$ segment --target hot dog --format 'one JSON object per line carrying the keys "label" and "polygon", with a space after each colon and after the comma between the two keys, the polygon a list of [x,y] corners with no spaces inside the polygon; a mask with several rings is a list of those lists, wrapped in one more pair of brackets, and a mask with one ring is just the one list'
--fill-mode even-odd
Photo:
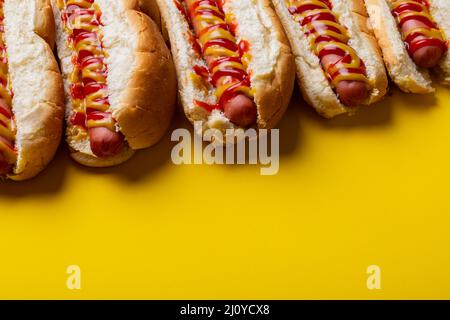
{"label": "hot dog", "polygon": [[176,77],[170,53],[157,26],[149,17],[138,10],[140,3],[136,0],[51,0],[56,22],[58,55],[61,62],[66,95],[67,141],[71,151],[71,157],[81,164],[94,167],[103,167],[117,165],[129,159],[136,150],[149,147],[159,141],[167,129],[173,114],[176,96]]}
{"label": "hot dog", "polygon": [[391,77],[402,91],[416,93],[429,93],[434,91],[428,69],[436,70],[441,77],[444,83],[450,84],[450,57],[448,53],[448,36],[450,32],[450,25],[447,21],[450,13],[450,3],[446,1],[426,0],[365,0],[371,21],[374,27],[375,33],[382,49],[385,62]]}
{"label": "hot dog", "polygon": [[388,82],[380,52],[372,33],[371,27],[367,22],[367,17],[362,0],[272,0],[290,41],[296,59],[298,82],[304,98],[318,113],[325,117],[330,118],[343,113],[354,113],[358,106],[371,104],[383,98],[387,91]]}
{"label": "hot dog", "polygon": [[42,0],[0,0],[0,177],[19,181],[29,179],[35,176],[44,169],[53,157],[59,144],[62,132],[63,102],[62,78],[52,52],[54,36],[54,26],[51,9],[48,1]]}
{"label": "hot dog", "polygon": [[280,119],[287,107],[292,93],[295,74],[293,58],[288,42],[276,16],[267,0],[157,0],[165,26],[168,31],[179,80],[179,97],[186,115],[191,122],[203,121],[203,129],[213,128],[222,131],[235,128],[273,128]]}

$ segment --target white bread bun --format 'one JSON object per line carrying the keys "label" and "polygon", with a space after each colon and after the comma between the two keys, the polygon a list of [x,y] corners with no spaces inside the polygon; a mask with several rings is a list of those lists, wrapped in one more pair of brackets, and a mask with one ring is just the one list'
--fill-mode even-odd
{"label": "white bread bun", "polygon": [[[305,100],[321,115],[328,118],[341,114],[354,112],[355,108],[345,106],[340,100],[332,88],[318,56],[313,52],[309,40],[302,27],[295,21],[286,4],[285,0],[272,0],[273,3],[291,43],[297,67],[297,76],[301,92]],[[363,104],[371,104],[377,102],[385,96],[388,86],[388,81],[380,51],[373,34],[362,0],[330,0],[333,6],[333,12],[337,14],[340,24],[347,28],[350,39],[348,45],[354,49],[366,66],[367,77],[372,87],[369,96]]]}
{"label": "white bread bun", "polygon": [[[443,32],[448,43],[450,43],[450,0],[428,0],[430,7],[430,11],[434,19],[438,26]],[[450,85],[450,50],[447,51],[437,69],[438,76],[443,84]]]}
{"label": "white bread bun", "polygon": [[410,56],[403,41],[394,16],[392,15],[389,4],[389,0],[365,0],[365,2],[372,26],[380,47],[381,47],[385,63],[391,78],[403,92],[407,92],[423,94],[434,92],[431,79],[428,70],[420,68],[417,66]]}
{"label": "white bread bun", "polygon": [[141,11],[149,16],[158,26],[166,42],[169,43],[169,37],[167,29],[164,25],[162,21],[162,17],[157,3],[156,0],[139,0],[139,7]]}
{"label": "white bread bun", "polygon": [[52,52],[54,37],[54,23],[49,1],[45,0],[5,0],[4,7],[4,14],[5,36],[8,58],[9,73],[14,94],[12,105],[17,130],[16,135],[16,146],[18,154],[17,163],[8,178],[18,181],[29,179],[35,176],[44,169],[54,156],[61,138],[64,113],[64,103],[62,79],[55,59]]}
{"label": "white bread bun", "polygon": [[[67,141],[70,147],[72,158],[81,164],[93,167],[105,167],[119,164],[127,160],[133,155],[135,150],[150,147],[159,141],[168,128],[172,117],[176,100],[176,76],[170,53],[155,23],[146,15],[138,11],[138,0],[96,0],[95,2],[99,7],[102,13],[102,20],[103,44],[107,53],[106,63],[108,68],[107,82],[109,93],[110,110],[116,122],[117,128],[125,137],[128,145],[118,155],[108,158],[100,158],[95,156],[90,147],[89,138],[79,139],[74,138],[72,129],[68,126]],[[60,11],[55,0],[52,0],[54,14],[56,22],[56,42],[65,85],[66,103],[66,118],[68,123],[73,111],[69,88],[70,84],[68,79],[73,69],[71,58],[73,54],[67,45],[67,35],[64,31]]]}
{"label": "white bread bun", "polygon": [[[287,39],[278,20],[268,0],[229,0],[224,2],[223,9],[226,15],[233,19],[237,27],[236,32],[237,41],[246,40],[250,45],[249,51],[251,58],[247,71],[250,76],[251,86],[254,92],[254,99],[257,109],[257,128],[273,128],[281,118],[285,111],[292,95],[295,72],[293,58]],[[202,121],[204,130],[212,128],[219,130],[223,133],[228,129],[240,128],[227,118],[222,111],[216,110],[209,112],[195,104],[193,100],[197,100],[212,104],[218,103],[214,90],[207,90],[192,79],[194,65],[203,65],[204,61],[197,56],[189,39],[189,26],[184,16],[176,6],[173,0],[157,0],[164,23],[169,33],[171,47],[178,75],[179,99],[187,117],[191,122]]]}
{"label": "white bread bun", "polygon": [[144,13],[146,14],[161,28],[162,21],[161,20],[161,16],[156,0],[138,0],[140,10]]}

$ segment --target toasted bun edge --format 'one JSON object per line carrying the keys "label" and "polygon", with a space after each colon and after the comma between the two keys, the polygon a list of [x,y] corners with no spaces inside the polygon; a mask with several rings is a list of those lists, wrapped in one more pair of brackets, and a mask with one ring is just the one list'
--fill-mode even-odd
{"label": "toasted bun edge", "polygon": [[[53,158],[61,140],[64,109],[63,84],[60,72],[51,48],[54,37],[54,28],[53,19],[48,0],[35,0],[35,7],[30,6],[28,0],[14,0],[14,4],[8,0],[5,3],[5,28],[7,45],[9,52],[9,69],[14,93],[13,104],[13,111],[15,115],[17,128],[16,143],[18,150],[18,160],[13,172],[7,177],[18,182],[32,178],[42,171]],[[38,15],[40,19],[33,19]],[[33,78],[29,78],[30,74]]]}

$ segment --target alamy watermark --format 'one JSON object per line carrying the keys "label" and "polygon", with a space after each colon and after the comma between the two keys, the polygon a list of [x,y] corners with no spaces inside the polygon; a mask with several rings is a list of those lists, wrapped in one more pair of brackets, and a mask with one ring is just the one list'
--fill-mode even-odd
{"label": "alamy watermark", "polygon": [[81,288],[81,268],[77,265],[69,265],[66,270],[66,272],[68,275],[66,282],[66,287],[70,290],[80,290]]}
{"label": "alamy watermark", "polygon": [[370,290],[380,290],[381,288],[381,268],[377,265],[370,265],[369,267],[368,265],[366,272],[368,275],[366,283],[367,288]]}
{"label": "alamy watermark", "polygon": [[190,130],[182,128],[174,130],[171,136],[171,141],[179,142],[172,148],[171,155],[172,162],[177,165],[186,164],[210,164],[229,165],[236,164],[240,165],[244,164],[257,165],[261,165],[260,172],[261,175],[274,175],[278,173],[279,169],[279,129],[262,129],[256,130],[251,128],[246,130],[240,129],[227,129],[224,133],[217,129],[209,129],[202,131],[202,122],[198,121],[194,123],[194,132],[202,132],[202,135],[196,134],[192,134]]}

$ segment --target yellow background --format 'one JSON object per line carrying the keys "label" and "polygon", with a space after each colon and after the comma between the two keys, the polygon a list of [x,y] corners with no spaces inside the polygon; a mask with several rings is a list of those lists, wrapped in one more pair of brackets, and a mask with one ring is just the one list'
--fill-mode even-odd
{"label": "yellow background", "polygon": [[[60,150],[55,160],[46,171],[34,180],[23,183],[0,183],[0,298],[63,298],[250,299],[351,298],[450,298],[450,206],[449,202],[450,162],[450,90],[439,87],[436,95],[423,96],[405,95],[396,90],[382,103],[362,110],[357,116],[323,120],[295,96],[281,124],[281,161],[279,175],[261,177],[257,166],[174,166],[170,159],[171,143],[169,134],[157,146],[137,154],[131,161],[117,168],[97,170],[83,168],[70,161],[65,149]],[[72,291],[66,288],[66,267],[73,264],[81,266],[82,290]],[[366,287],[367,267],[373,264],[380,266],[382,273],[382,290],[371,290]],[[190,127],[179,113],[171,128]]]}

